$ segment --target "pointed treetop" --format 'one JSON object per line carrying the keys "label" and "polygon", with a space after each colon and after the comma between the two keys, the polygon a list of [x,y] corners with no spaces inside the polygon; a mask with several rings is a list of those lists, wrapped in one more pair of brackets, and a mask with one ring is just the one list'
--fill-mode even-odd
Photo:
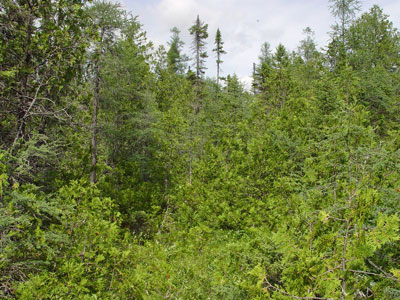
{"label": "pointed treetop", "polygon": [[219,28],[218,28],[216,33],[215,40],[215,47],[212,51],[216,53],[217,57],[217,63],[221,63],[224,61],[220,60],[220,56],[223,54],[226,54],[226,52],[223,48],[224,43],[222,40],[222,38],[221,33]]}
{"label": "pointed treetop", "polygon": [[188,61],[188,57],[185,55],[181,53],[184,43],[180,38],[179,33],[180,35],[180,30],[176,27],[174,27],[170,30],[172,34],[170,41],[167,42],[170,47],[167,53],[168,66],[172,72],[180,74],[184,73],[184,72],[186,68],[186,62]]}
{"label": "pointed treetop", "polygon": [[200,19],[198,14],[197,18],[194,24],[189,29],[190,34],[193,36],[192,49],[194,55],[194,65],[196,68],[196,74],[198,79],[204,72],[205,66],[205,60],[208,56],[205,50],[206,41],[205,41],[208,37],[208,24],[204,24]]}
{"label": "pointed treetop", "polygon": [[270,65],[272,61],[272,56],[270,43],[266,42],[262,44],[261,49],[261,53],[258,58],[259,60],[260,65],[265,64],[266,64]]}

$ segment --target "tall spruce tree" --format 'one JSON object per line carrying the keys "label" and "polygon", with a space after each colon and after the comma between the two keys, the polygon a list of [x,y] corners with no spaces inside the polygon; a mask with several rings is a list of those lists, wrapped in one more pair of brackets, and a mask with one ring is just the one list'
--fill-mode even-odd
{"label": "tall spruce tree", "polygon": [[180,31],[177,27],[173,27],[171,30],[172,35],[170,41],[168,42],[169,48],[168,52],[167,53],[167,61],[169,69],[174,73],[181,74],[185,71],[186,65],[188,58],[187,56],[181,53],[184,45],[184,43],[180,38],[179,33],[180,35]]}
{"label": "tall spruce tree", "polygon": [[259,93],[266,92],[267,88],[265,84],[271,70],[272,66],[272,53],[270,45],[268,42],[264,42],[261,47],[261,52],[258,58],[258,64],[253,64],[253,81],[252,86],[255,93]]}
{"label": "tall spruce tree", "polygon": [[205,40],[208,38],[208,34],[207,30],[208,28],[208,24],[204,24],[200,19],[198,14],[196,21],[193,26],[189,30],[190,34],[193,36],[192,49],[194,56],[194,66],[196,70],[196,79],[195,83],[196,89],[196,103],[195,110],[197,114],[199,111],[199,107],[200,89],[201,79],[206,69],[205,64],[205,60],[208,56],[205,50],[206,42]]}
{"label": "tall spruce tree", "polygon": [[223,48],[224,41],[223,43],[220,30],[218,27],[215,38],[215,48],[212,50],[216,53],[217,61],[216,59],[217,67],[217,86],[219,86],[220,73],[221,69],[220,70],[220,65],[223,61],[221,60],[221,56],[224,54],[226,54],[226,52]]}
{"label": "tall spruce tree", "polygon": [[261,47],[261,52],[259,56],[258,57],[259,61],[259,65],[260,65],[264,64],[262,63],[271,64],[272,60],[272,54],[271,47],[270,43],[266,42],[264,42]]}

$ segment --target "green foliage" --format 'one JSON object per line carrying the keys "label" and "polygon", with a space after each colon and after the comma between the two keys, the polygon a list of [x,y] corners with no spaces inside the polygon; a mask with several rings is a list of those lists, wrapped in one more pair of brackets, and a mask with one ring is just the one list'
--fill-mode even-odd
{"label": "green foliage", "polygon": [[3,193],[3,203],[1,209],[2,252],[1,277],[3,296],[11,296],[14,292],[19,299],[48,299],[61,298],[74,299],[78,298],[85,299],[108,298],[121,288],[121,274],[117,266],[126,266],[131,251],[125,242],[120,226],[119,216],[112,201],[108,198],[99,197],[99,191],[88,187],[84,182],[73,182],[68,186],[63,187],[54,195],[44,196],[33,186],[10,187]]}
{"label": "green foliage", "polygon": [[2,26],[2,33],[0,37],[0,57],[1,65],[0,86],[1,96],[0,103],[1,111],[7,115],[2,121],[1,134],[1,144],[16,151],[15,146],[21,137],[25,142],[34,134],[47,132],[55,120],[65,120],[68,116],[70,106],[65,96],[74,97],[74,91],[70,88],[74,80],[80,78],[81,65],[91,33],[90,27],[88,27],[88,17],[83,8],[86,1],[63,1],[54,3],[47,1],[36,1],[31,4],[25,1],[17,1],[7,0],[0,3],[0,22]]}
{"label": "green foliage", "polygon": [[248,93],[236,74],[228,74],[221,85],[219,79],[221,56],[224,52],[221,34],[217,29],[214,51],[217,55],[217,80],[204,78],[207,28],[198,18],[190,30],[193,37],[194,71],[187,70],[178,28],[173,28],[168,51],[162,46],[155,50],[137,20],[115,3],[100,1],[89,5],[81,1],[7,1],[0,2],[0,110],[7,112],[0,120],[0,299],[358,299],[397,299],[400,294],[400,201],[400,143],[398,111],[399,89],[399,34],[378,6],[355,20],[358,1],[330,1],[338,22],[327,49],[318,51],[309,27],[297,51],[291,53],[281,44],[272,52],[268,43],[264,43],[253,76],[253,94]]}
{"label": "green foliage", "polygon": [[335,32],[340,38],[342,44],[345,45],[345,38],[346,32],[351,22],[355,19],[356,12],[360,10],[360,0],[328,0],[331,4],[330,9],[333,16],[337,18],[337,23],[333,28]]}
{"label": "green foliage", "polygon": [[224,42],[222,40],[221,33],[218,27],[215,38],[215,48],[212,50],[216,53],[217,59],[216,61],[217,65],[217,85],[219,84],[220,74],[220,65],[223,61],[222,62],[221,56],[224,54],[226,54],[226,52],[223,48],[223,46]]}
{"label": "green foliage", "polygon": [[400,58],[399,54],[400,44],[399,34],[382,10],[377,6],[373,6],[369,12],[362,15],[349,29],[348,45],[351,50],[349,57],[349,62],[357,73],[361,80],[362,85],[360,98],[362,102],[371,112],[374,125],[379,127],[381,134],[389,126],[397,126],[398,117],[398,110],[395,103],[399,100],[396,94],[397,84],[399,80],[399,74],[396,70],[399,64]]}
{"label": "green foliage", "polygon": [[194,59],[194,65],[196,69],[196,76],[198,80],[204,74],[205,66],[204,67],[205,59],[208,57],[205,48],[206,43],[205,41],[208,37],[207,28],[208,30],[208,24],[204,24],[200,19],[198,15],[197,18],[193,26],[190,27],[189,31],[193,38],[193,54],[195,55]]}
{"label": "green foliage", "polygon": [[185,55],[181,53],[182,51],[182,47],[184,46],[184,42],[180,39],[179,35],[180,31],[177,27],[173,27],[171,30],[172,35],[171,40],[167,43],[170,47],[167,53],[167,57],[168,65],[172,72],[179,74],[183,74],[186,68],[186,62],[187,62],[189,58]]}

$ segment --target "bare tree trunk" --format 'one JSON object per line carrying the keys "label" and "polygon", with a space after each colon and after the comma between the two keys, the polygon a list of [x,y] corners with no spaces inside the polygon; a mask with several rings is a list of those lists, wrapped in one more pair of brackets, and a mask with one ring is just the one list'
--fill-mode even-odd
{"label": "bare tree trunk", "polygon": [[[221,63],[217,62],[217,86],[219,87],[220,69],[220,64]],[[220,55],[218,52],[218,62],[220,59]]]}
{"label": "bare tree trunk", "polygon": [[97,123],[99,104],[99,80],[100,82],[99,73],[99,69],[97,65],[96,68],[96,76],[95,80],[94,97],[93,111],[92,122],[92,142],[91,140],[92,158],[91,168],[90,181],[91,185],[94,185],[96,182],[96,178],[97,156]]}
{"label": "bare tree trunk", "polygon": [[195,113],[198,114],[200,109],[199,106],[199,79],[196,79],[196,100],[195,109]]}
{"label": "bare tree trunk", "polygon": [[[96,179],[97,157],[97,139],[98,125],[97,127],[98,120],[98,116],[100,92],[100,76],[99,57],[95,61],[95,76],[94,99],[93,107],[92,126],[92,142],[91,140],[92,156],[91,170],[90,179],[90,184],[93,185],[96,183]],[[99,49],[98,49],[100,56],[104,51],[104,47],[103,43],[105,31],[105,28],[101,28],[100,39]]]}
{"label": "bare tree trunk", "polygon": [[196,48],[196,104],[195,111],[197,115],[199,112],[199,102],[200,78],[200,50],[198,46]]}
{"label": "bare tree trunk", "polygon": [[219,92],[220,86],[219,88],[220,68],[220,53],[217,53],[217,78],[216,82],[217,84],[216,97],[218,101],[219,98]]}

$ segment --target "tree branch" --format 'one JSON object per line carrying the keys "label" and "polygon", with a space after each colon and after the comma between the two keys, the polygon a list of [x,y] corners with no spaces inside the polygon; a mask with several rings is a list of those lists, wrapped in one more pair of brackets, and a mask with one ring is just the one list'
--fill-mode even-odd
{"label": "tree branch", "polygon": [[375,273],[371,272],[357,270],[353,270],[349,269],[348,271],[355,273],[363,274],[368,275],[378,276],[384,278],[390,279],[396,281],[400,282],[399,281],[398,279],[394,277],[389,274],[385,273],[384,275],[382,274]]}
{"label": "tree branch", "polygon": [[309,296],[311,297],[304,297],[292,295],[287,292],[276,287],[269,283],[265,276],[264,278],[265,283],[266,282],[268,286],[267,288],[272,288],[272,289],[285,295],[294,299],[314,300],[335,300],[332,298],[327,298],[315,297]]}

